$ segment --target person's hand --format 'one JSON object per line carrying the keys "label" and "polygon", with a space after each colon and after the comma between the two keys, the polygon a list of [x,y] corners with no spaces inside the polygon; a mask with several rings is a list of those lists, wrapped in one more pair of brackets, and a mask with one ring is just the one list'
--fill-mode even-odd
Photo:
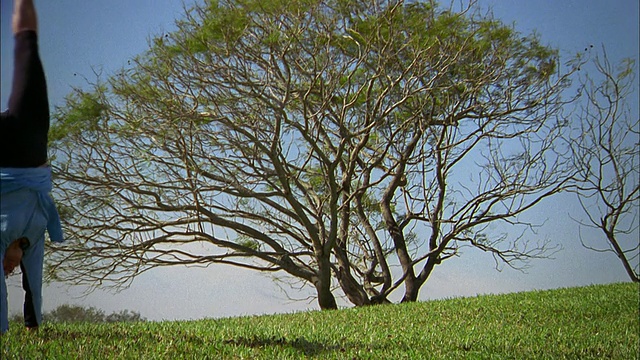
{"label": "person's hand", "polygon": [[7,277],[14,272],[15,268],[19,266],[23,256],[23,249],[22,251],[20,240],[13,242],[7,249],[3,261],[3,268],[5,277]]}
{"label": "person's hand", "polygon": [[20,260],[19,259],[16,263],[15,259],[7,258],[5,255],[5,258],[3,262],[3,268],[5,276],[6,277],[7,277],[12,274],[19,264]]}

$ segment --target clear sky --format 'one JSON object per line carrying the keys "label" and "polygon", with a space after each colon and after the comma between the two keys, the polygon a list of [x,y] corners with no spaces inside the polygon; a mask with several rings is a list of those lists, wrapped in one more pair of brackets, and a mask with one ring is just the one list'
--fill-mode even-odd
{"label": "clear sky", "polygon": [[[127,64],[127,60],[146,50],[149,36],[173,30],[173,21],[183,14],[183,2],[176,0],[35,0],[40,20],[40,51],[47,76],[51,107],[59,106],[72,87],[86,87],[86,80],[95,79],[94,72],[108,75]],[[291,302],[267,276],[236,268],[213,266],[205,269],[167,268],[152,271],[138,278],[129,289],[118,294],[99,291],[80,299],[81,289],[55,284],[48,285],[44,292],[44,310],[48,311],[61,304],[67,303],[98,307],[108,313],[125,309],[133,310],[152,320],[197,318],[294,311],[317,308],[314,302]],[[555,259],[534,261],[526,274],[509,269],[495,271],[492,257],[470,248],[459,258],[452,259],[439,266],[421,292],[422,299],[474,295],[480,293],[496,293],[628,281],[621,265],[615,255],[592,252],[582,248],[578,239],[578,225],[570,220],[569,214],[579,210],[569,196],[564,196],[541,204],[541,211],[531,214],[535,219],[546,224],[541,235],[563,244],[564,250],[555,255]],[[614,62],[627,56],[638,59],[639,29],[639,0],[479,0],[483,8],[492,8],[495,17],[509,24],[515,23],[516,29],[524,33],[538,31],[544,43],[560,49],[562,58],[566,59],[590,45],[606,47],[609,56]],[[1,0],[1,74],[0,105],[5,109],[9,93],[12,67],[11,0]],[[14,313],[21,311],[23,295],[19,283],[19,275],[9,279],[10,311]],[[638,117],[638,91],[631,103]],[[600,235],[596,233],[582,233],[589,239],[597,239]]]}

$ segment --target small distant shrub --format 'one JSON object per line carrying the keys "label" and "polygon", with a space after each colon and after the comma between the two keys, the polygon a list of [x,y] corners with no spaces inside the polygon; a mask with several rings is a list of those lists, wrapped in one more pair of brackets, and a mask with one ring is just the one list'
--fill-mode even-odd
{"label": "small distant shrub", "polygon": [[107,316],[104,321],[108,323],[119,322],[137,322],[146,321],[146,319],[141,316],[140,313],[132,311],[126,310],[121,310],[123,311],[113,313]]}
{"label": "small distant shrub", "polygon": [[[142,317],[140,313],[133,311],[123,310],[106,315],[104,311],[93,307],[85,307],[77,305],[72,305],[64,304],[49,312],[43,313],[43,320],[47,322],[58,323],[103,323],[126,322],[141,322],[146,321],[146,318]],[[11,316],[10,320],[19,323],[23,322],[23,318],[22,314],[16,313]]]}
{"label": "small distant shrub", "polygon": [[60,322],[78,323],[80,322],[97,323],[105,322],[105,312],[94,307],[85,307],[77,305],[69,305],[65,304],[58,307],[50,312],[44,314],[42,318],[46,321],[59,323]]}

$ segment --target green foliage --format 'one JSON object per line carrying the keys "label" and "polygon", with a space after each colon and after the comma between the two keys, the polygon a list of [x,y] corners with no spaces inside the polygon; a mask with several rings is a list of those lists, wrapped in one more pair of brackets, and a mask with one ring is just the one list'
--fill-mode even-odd
{"label": "green foliage", "polygon": [[49,312],[44,314],[43,317],[46,322],[61,323],[96,323],[131,322],[146,321],[139,313],[132,311],[124,310],[107,315],[101,310],[94,307],[87,307],[76,305],[70,305],[64,304]]}
{"label": "green foliage", "polygon": [[80,134],[86,131],[88,132],[97,130],[103,115],[107,109],[107,105],[102,100],[102,95],[105,90],[105,86],[97,85],[93,92],[89,92],[77,89],[66,97],[66,102],[63,108],[58,108],[54,116],[54,120],[49,131],[49,141],[54,142],[64,140],[65,138]]}
{"label": "green foliage", "polygon": [[239,236],[237,243],[239,246],[255,251],[259,251],[260,249],[260,242],[250,238],[242,236]]}
{"label": "green foliage", "polygon": [[120,310],[122,311],[112,313],[108,315],[104,318],[104,322],[111,323],[136,322],[139,322],[147,320],[139,313],[134,311],[124,310]]}
{"label": "green foliage", "polygon": [[211,1],[207,10],[208,13],[201,28],[201,32],[194,37],[199,38],[206,39],[206,41],[219,42],[223,41],[226,45],[233,45],[242,34],[249,21],[249,17],[247,13],[232,8],[220,6],[218,1]]}
{"label": "green foliage", "polygon": [[640,338],[638,284],[615,284],[601,286],[510,294],[396,305],[385,305],[344,310],[265,316],[178,322],[158,322],[99,324],[47,324],[37,333],[29,333],[17,326],[12,326],[9,333],[2,338],[2,359],[27,358],[66,358],[70,353],[79,358],[102,358],[107,359],[130,358],[161,359],[176,358],[257,359],[457,359],[467,358],[546,359],[632,359],[638,356]]}
{"label": "green foliage", "polygon": [[76,305],[62,305],[48,313],[44,314],[45,321],[56,322],[68,322],[73,323],[82,322],[95,323],[104,322],[104,312],[94,307],[88,307],[88,308]]}
{"label": "green foliage", "polygon": [[[202,23],[194,34],[188,38],[186,48],[195,53],[200,53],[210,50],[229,51],[239,41],[247,29],[255,20],[254,15],[278,17],[285,13],[303,13],[307,7],[316,1],[307,0],[286,1],[282,0],[264,1],[248,0],[236,1],[214,1],[208,1]],[[267,36],[266,44],[272,44],[277,43],[281,35],[278,31],[274,31]]]}

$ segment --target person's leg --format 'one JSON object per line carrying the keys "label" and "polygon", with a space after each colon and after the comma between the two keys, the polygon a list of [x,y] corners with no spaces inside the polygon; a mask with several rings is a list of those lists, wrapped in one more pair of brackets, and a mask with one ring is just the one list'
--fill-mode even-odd
{"label": "person's leg", "polygon": [[38,327],[38,323],[32,295],[31,288],[29,283],[28,276],[26,276],[26,271],[25,267],[21,261],[20,265],[22,273],[22,285],[25,292],[25,300],[23,308],[24,318],[24,323],[27,328]]}
{"label": "person's leg", "polygon": [[[9,328],[8,321],[8,296],[5,278],[4,269],[0,265],[0,325],[0,334],[7,332]],[[0,259],[4,259],[4,251],[0,251]]]}
{"label": "person's leg", "polygon": [[42,323],[41,313],[42,305],[42,281],[43,271],[44,249],[44,233],[41,238],[30,246],[25,252],[21,263],[21,267],[23,274],[23,287],[26,293],[25,296],[24,311],[25,325],[30,328],[34,328]]}
{"label": "person's leg", "polygon": [[32,0],[15,0],[13,23],[15,36],[14,67],[12,86],[8,104],[8,110],[1,115],[0,167],[38,167],[47,163],[47,139],[50,115],[45,75],[38,51],[37,21]]}
{"label": "person's leg", "polygon": [[15,35],[16,34],[22,31],[28,30],[36,32],[38,31],[37,15],[33,1],[34,0],[14,0],[14,6],[12,20],[12,29]]}
{"label": "person's leg", "polygon": [[11,95],[9,101],[9,112],[40,134],[43,131],[39,128],[45,125],[48,131],[49,119],[49,111],[47,90],[44,72],[38,51],[37,22],[36,11],[32,0],[14,0],[13,27],[15,38],[14,72]]}

